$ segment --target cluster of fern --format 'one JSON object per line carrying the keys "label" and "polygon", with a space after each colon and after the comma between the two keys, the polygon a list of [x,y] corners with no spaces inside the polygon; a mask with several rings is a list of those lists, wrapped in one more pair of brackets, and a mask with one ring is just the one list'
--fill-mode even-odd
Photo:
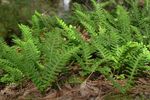
{"label": "cluster of fern", "polygon": [[[75,56],[76,59],[82,69],[81,75],[88,75],[94,72],[98,72],[106,76],[116,87],[120,89],[121,92],[124,92],[130,88],[134,81],[135,76],[140,75],[149,75],[150,68],[149,64],[150,62],[149,39],[150,33],[149,28],[150,22],[149,18],[150,12],[149,13],[150,5],[149,7],[150,2],[147,1],[143,8],[139,8],[139,2],[132,0],[127,2],[131,7],[126,8],[120,5],[116,5],[116,8],[111,12],[104,9],[107,4],[112,4],[112,2],[98,3],[93,0],[91,0],[94,8],[88,10],[82,7],[78,4],[75,5],[76,9],[74,11],[75,17],[75,21],[80,28],[80,31],[78,28],[71,25],[67,26],[62,20],[58,19],[58,22],[62,28],[66,31],[66,35],[70,40],[76,44],[81,46],[80,53]],[[128,80],[123,88],[115,80],[117,79],[124,79]]]}
{"label": "cluster of fern", "polygon": [[[145,17],[143,12],[138,9],[138,6],[132,5],[136,3],[131,4],[131,8],[126,10],[124,6],[118,5],[112,13],[104,9],[106,5],[110,3],[98,3],[92,0],[93,9],[89,9],[89,10],[82,8],[79,4],[75,4],[74,16],[76,25],[68,25],[62,20],[57,17],[55,18],[50,18],[46,16],[41,15],[37,12],[32,18],[32,28],[25,25],[19,25],[22,32],[21,37],[13,36],[13,45],[11,46],[7,45],[3,39],[0,40],[0,67],[4,72],[3,76],[0,77],[0,82],[16,82],[24,77],[31,79],[32,81],[40,91],[43,91],[49,86],[56,82],[59,75],[66,67],[69,62],[73,60],[75,63],[79,64],[82,70],[79,71],[80,75],[85,76],[89,75],[95,72],[105,75],[114,85],[119,88],[121,92],[125,92],[131,86],[134,81],[135,76],[142,74],[149,75],[150,67],[150,55],[149,46],[150,44],[148,38],[150,37],[149,24],[149,16]],[[124,88],[115,81],[117,79],[126,79],[128,80]],[[137,10],[139,15],[136,15],[136,13],[131,13],[132,9]],[[147,4],[144,9],[148,12],[150,6]],[[133,17],[139,17],[137,20]],[[141,17],[143,21],[139,19]]]}
{"label": "cluster of fern", "polygon": [[79,47],[77,46],[70,46],[68,42],[64,40],[65,39],[61,36],[60,32],[55,29],[51,30],[52,31],[47,31],[43,26],[40,17],[40,16],[37,12],[37,14],[33,16],[33,26],[34,27],[30,28],[27,26],[23,25],[19,25],[20,28],[22,32],[22,34],[21,38],[15,37],[14,37],[13,41],[14,45],[12,46],[8,46],[2,39],[1,42],[0,49],[1,53],[0,62],[0,66],[4,71],[9,72],[6,75],[1,78],[1,82],[5,82],[13,80],[16,81],[22,78],[23,77],[27,77],[33,81],[33,82],[37,87],[40,91],[44,91],[47,87],[57,80],[57,77],[62,70],[65,66],[65,65],[69,60],[74,53],[78,51]]}

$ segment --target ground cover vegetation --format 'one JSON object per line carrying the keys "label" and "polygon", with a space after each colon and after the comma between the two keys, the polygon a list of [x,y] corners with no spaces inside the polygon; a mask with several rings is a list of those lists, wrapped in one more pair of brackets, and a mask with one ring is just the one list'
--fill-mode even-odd
{"label": "ground cover vegetation", "polygon": [[[56,82],[60,82],[59,77],[66,76],[70,78],[66,78],[74,83],[77,83],[79,77],[84,77],[84,79],[78,83],[86,82],[92,75],[96,74],[105,76],[113,85],[116,88],[122,93],[126,93],[134,84],[136,78],[141,77],[150,77],[150,21],[150,4],[149,0],[145,0],[144,4],[140,5],[138,0],[126,0],[120,4],[114,1],[109,1],[102,3],[98,3],[93,0],[91,0],[92,4],[91,8],[84,7],[78,4],[74,4],[73,14],[69,22],[66,22],[60,18],[56,17],[52,17],[40,14],[37,11],[32,17],[32,25],[29,26],[21,24],[20,23],[19,27],[22,33],[21,37],[13,36],[13,43],[11,46],[6,43],[2,37],[0,43],[0,68],[3,70],[0,78],[0,82],[9,84],[12,83],[21,83],[25,79],[31,80],[41,93],[44,93],[47,88],[51,86],[55,86]],[[77,70],[76,74],[71,75],[70,70],[76,66],[77,66]],[[113,5],[114,7],[111,11],[104,8],[109,5]],[[123,85],[116,81],[119,80],[125,80],[125,84]],[[92,79],[96,81],[96,77]],[[61,83],[65,82],[62,79]],[[74,76],[76,77],[73,81]]]}

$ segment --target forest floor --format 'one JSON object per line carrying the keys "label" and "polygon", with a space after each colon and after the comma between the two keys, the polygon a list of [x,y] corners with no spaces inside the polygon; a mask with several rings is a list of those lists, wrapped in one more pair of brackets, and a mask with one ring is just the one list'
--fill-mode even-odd
{"label": "forest floor", "polygon": [[[50,89],[50,88],[46,90],[46,94],[45,92],[44,95],[41,94],[32,83],[31,81],[24,82],[23,84],[18,86],[14,85],[4,86],[0,85],[0,100],[150,100],[150,79],[148,78],[138,78],[136,82],[135,81],[135,86],[126,94],[121,94],[117,89],[112,86],[111,82],[107,81],[104,77],[101,76],[99,79],[92,81],[90,81],[90,80],[77,85],[72,86],[72,85],[67,83],[62,86],[57,86],[60,88],[56,89]],[[125,83],[125,81],[119,80],[117,81],[122,85],[126,84]]]}

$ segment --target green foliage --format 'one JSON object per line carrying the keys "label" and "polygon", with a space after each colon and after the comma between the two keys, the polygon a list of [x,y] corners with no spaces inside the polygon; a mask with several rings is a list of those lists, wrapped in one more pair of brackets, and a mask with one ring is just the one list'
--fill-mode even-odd
{"label": "green foliage", "polygon": [[[94,8],[94,9],[87,11],[84,9],[82,9],[80,5],[76,4],[75,14],[77,22],[81,24],[80,25],[88,34],[91,40],[87,41],[86,41],[82,38],[75,37],[77,33],[81,34],[85,34],[81,32],[81,33],[76,30],[76,33],[72,27],[69,27],[62,22],[58,21],[62,28],[66,31],[68,38],[72,37],[75,41],[78,40],[78,45],[81,45],[81,49],[79,54],[75,56],[82,69],[82,75],[86,75],[95,72],[100,72],[100,73],[105,75],[110,80],[111,80],[115,87],[119,87],[120,91],[124,93],[125,91],[129,89],[131,84],[133,81],[135,76],[138,75],[144,71],[149,71],[150,66],[149,65],[150,61],[149,56],[150,58],[150,52],[147,47],[144,41],[143,41],[138,37],[137,39],[134,37],[139,36],[145,37],[144,36],[140,31],[144,30],[142,28],[139,32],[137,25],[133,24],[132,17],[132,15],[122,6],[118,5],[116,9],[112,14],[105,10],[102,5],[97,3],[93,0],[92,0]],[[126,85],[122,90],[122,88],[119,84],[115,82],[116,77],[121,77],[123,74],[125,78],[129,79]],[[135,21],[139,24],[139,19]],[[116,16],[114,16],[114,13],[116,13]],[[145,33],[148,31],[142,31]]]}
{"label": "green foliage", "polygon": [[[21,38],[15,37],[13,41],[16,43],[12,46],[7,46],[6,44],[2,43],[1,44],[2,48],[1,67],[3,69],[9,71],[10,74],[14,74],[19,76],[18,74],[14,73],[14,69],[22,72],[24,76],[25,76],[32,80],[33,82],[37,87],[40,91],[44,91],[48,86],[52,85],[53,82],[57,80],[57,77],[61,71],[65,66],[65,64],[69,61],[71,56],[76,52],[78,51],[79,47],[75,46],[69,46],[68,44],[57,30],[54,30],[50,32],[41,33],[38,26],[36,25],[39,25],[38,20],[41,20],[36,18],[39,16],[33,16],[33,29],[21,24],[19,26],[22,32],[22,34]],[[35,28],[37,33],[38,31],[39,33],[34,34],[31,32],[35,32]],[[2,79],[6,77],[4,75],[4,77]]]}
{"label": "green foliage", "polygon": [[[79,73],[81,76],[85,76],[90,75],[96,72],[105,75],[123,94],[131,87],[134,82],[134,78],[146,71],[150,71],[150,60],[149,41],[146,39],[149,38],[149,33],[147,19],[143,22],[138,18],[134,19],[135,14],[131,13],[131,9],[137,10],[134,4],[133,8],[127,9],[119,4],[112,13],[104,9],[105,5],[110,4],[108,2],[100,4],[92,0],[92,3],[94,8],[89,10],[82,8],[80,5],[76,4],[75,14],[76,22],[80,27],[80,29],[75,25],[68,25],[62,20],[57,17],[49,18],[48,16],[42,15],[37,12],[33,15],[32,20],[32,26],[31,28],[25,25],[20,24],[19,26],[22,32],[21,38],[14,36],[13,41],[14,45],[9,46],[1,40],[0,51],[0,68],[7,72],[1,79],[2,82],[6,81],[7,82],[16,81],[23,77],[27,77],[32,80],[32,81],[40,91],[43,91],[49,86],[56,82],[59,75],[66,68],[65,66],[72,60],[76,63],[80,65],[81,69]],[[118,82],[117,84],[116,79],[124,79],[128,80],[123,88]],[[144,17],[143,12],[138,12],[143,19]],[[72,82],[77,78],[73,78],[69,81]],[[148,4],[145,9],[149,9]]]}
{"label": "green foliage", "polygon": [[23,76],[21,71],[19,69],[15,68],[15,66],[10,62],[5,59],[0,59],[0,65],[2,70],[6,72],[6,74],[2,75],[0,79],[0,82],[7,83],[12,83],[10,82],[14,83],[20,81]]}
{"label": "green foliage", "polygon": [[140,0],[125,0],[128,5],[129,5],[128,10],[131,20],[132,26],[137,26],[135,27],[131,27],[134,32],[136,33],[135,38],[137,40],[140,42],[142,41],[143,43],[147,45],[148,44],[149,44],[150,35],[149,31],[150,33],[150,27],[149,29],[150,25],[150,1],[148,0],[143,0],[143,2],[140,2]]}

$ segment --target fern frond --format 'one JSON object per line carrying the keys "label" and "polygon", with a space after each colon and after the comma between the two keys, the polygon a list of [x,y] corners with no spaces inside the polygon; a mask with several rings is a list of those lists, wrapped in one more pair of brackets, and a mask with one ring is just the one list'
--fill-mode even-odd
{"label": "fern frond", "polygon": [[32,16],[32,25],[33,29],[40,30],[40,19],[39,18],[40,14],[37,12],[34,13],[36,14]]}
{"label": "fern frond", "polygon": [[135,52],[131,54],[131,58],[129,62],[128,73],[129,71],[129,76],[130,82],[133,78],[135,74],[136,75],[138,73],[139,69],[140,71],[145,70],[145,68],[144,70],[145,66],[149,67],[147,66],[150,62],[150,53],[148,49],[144,46],[143,47],[140,43],[138,46],[140,47],[136,49],[138,50],[133,51]]}
{"label": "fern frond", "polygon": [[21,28],[22,34],[24,41],[29,40],[31,40],[32,37],[31,30],[29,27],[22,24],[20,25],[19,26],[20,30]]}
{"label": "fern frond", "polygon": [[130,25],[131,23],[130,18],[127,11],[121,6],[117,6],[117,16],[118,14],[117,18],[118,26],[120,30],[122,35],[124,36],[122,37],[126,40],[124,41],[131,41],[131,36]]}
{"label": "fern frond", "polygon": [[23,76],[22,72],[18,69],[17,69],[15,64],[12,63],[5,59],[0,59],[0,69],[4,70],[6,72],[10,74],[6,74],[3,76],[2,77],[0,80],[0,82],[7,82],[5,83],[10,82],[15,82],[21,80],[21,79]]}
{"label": "fern frond", "polygon": [[66,36],[70,39],[73,40],[77,40],[77,32],[76,32],[74,27],[71,25],[67,26],[69,25],[66,25],[64,21],[58,18],[57,17],[58,24],[67,32]]}
{"label": "fern frond", "polygon": [[[69,47],[68,49],[64,49],[61,55],[59,54],[58,54],[56,59],[54,60],[56,61],[52,60],[51,62],[47,63],[44,71],[42,75],[44,77],[42,77],[43,79],[43,83],[41,87],[40,85],[40,89],[44,90],[44,88],[45,90],[47,86],[52,85],[53,82],[56,81],[57,77],[64,67],[66,63],[67,62],[68,62],[71,56],[79,50],[79,47]],[[56,51],[56,53],[60,53],[58,52]],[[56,57],[56,54],[55,55]]]}

